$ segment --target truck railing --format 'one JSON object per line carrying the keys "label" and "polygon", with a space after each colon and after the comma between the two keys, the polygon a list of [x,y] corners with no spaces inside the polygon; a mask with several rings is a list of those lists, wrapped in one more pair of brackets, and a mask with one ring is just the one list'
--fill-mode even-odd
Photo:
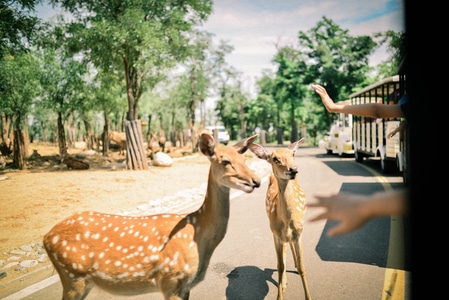
{"label": "truck railing", "polygon": [[[392,118],[378,119],[359,116],[353,116],[353,131],[354,155],[357,162],[363,162],[363,158],[378,157],[381,163],[381,168],[384,173],[390,173],[395,171],[399,171],[403,172],[405,168],[405,153],[404,148],[403,133],[397,134],[390,138],[387,137],[388,133],[398,127],[400,122],[400,118]],[[405,76],[401,75],[396,75],[384,79],[372,84],[349,96],[352,105],[376,102],[386,104],[397,104],[402,96],[405,94]]]}

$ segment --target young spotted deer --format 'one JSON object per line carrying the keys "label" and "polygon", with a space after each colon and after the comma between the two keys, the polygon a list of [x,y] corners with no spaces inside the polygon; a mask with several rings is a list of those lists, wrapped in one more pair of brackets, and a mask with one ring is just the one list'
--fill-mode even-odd
{"label": "young spotted deer", "polygon": [[301,236],[303,231],[305,211],[306,197],[296,178],[298,171],[298,167],[295,160],[295,155],[297,148],[305,139],[302,138],[286,148],[280,148],[276,149],[270,154],[260,145],[254,143],[250,145],[250,150],[258,157],[269,162],[272,167],[272,172],[269,178],[269,183],[266,195],[266,211],[269,219],[270,227],[273,235],[275,248],[277,257],[278,283],[278,300],[283,299],[283,293],[287,287],[286,264],[286,257],[287,245],[290,245],[296,268],[302,279],[306,299],[311,299],[307,281],[302,252]]}
{"label": "young spotted deer", "polygon": [[206,195],[203,204],[198,210],[186,215],[168,213],[136,217],[115,215],[96,212],[80,212],[55,225],[44,237],[44,245],[49,257],[58,273],[63,287],[63,299],[85,299],[91,288],[95,285],[113,294],[126,295],[134,295],[153,292],[161,292],[165,299],[188,299],[191,288],[204,279],[213,252],[225,235],[228,223],[230,206],[229,200],[231,187],[249,193],[260,186],[260,180],[247,166],[243,154],[258,135],[244,139],[231,147],[215,148],[214,139],[208,134],[203,134],[200,139],[199,149],[211,162]]}

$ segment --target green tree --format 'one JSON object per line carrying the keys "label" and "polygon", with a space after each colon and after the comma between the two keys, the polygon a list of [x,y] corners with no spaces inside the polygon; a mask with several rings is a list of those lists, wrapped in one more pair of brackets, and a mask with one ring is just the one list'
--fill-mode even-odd
{"label": "green tree", "polygon": [[[35,27],[38,23],[39,19],[30,15],[34,10],[35,5],[41,1],[37,0],[20,0],[14,1],[0,0],[0,66],[7,68],[11,63],[11,57],[19,58],[23,53],[27,51],[29,46],[32,45],[34,39]],[[0,128],[1,132],[0,139],[0,149],[2,154],[9,155],[13,150],[11,150],[14,141],[14,137],[12,121],[12,116],[7,114],[4,110],[2,112],[2,107],[7,106],[7,103],[0,104]],[[0,94],[12,94],[15,92],[6,89],[11,88],[9,79],[5,81],[0,80]],[[7,101],[4,99],[0,99],[0,102]],[[17,157],[17,153],[14,155]]]}
{"label": "green tree", "polygon": [[42,65],[43,73],[41,79],[41,83],[43,87],[42,100],[43,105],[57,114],[57,137],[59,153],[63,159],[68,155],[68,147],[67,138],[65,132],[65,124],[71,115],[73,117],[75,112],[83,110],[82,102],[87,100],[86,95],[87,89],[85,80],[85,76],[88,72],[87,66],[83,63],[71,57],[65,57],[61,51],[49,47],[43,50]]}
{"label": "green tree", "polygon": [[[287,106],[289,110],[289,115],[290,141],[294,142],[298,140],[298,131],[296,110],[301,104],[306,93],[304,83],[303,85],[304,76],[301,70],[305,69],[305,64],[302,59],[299,52],[289,47],[285,47],[279,50],[274,60],[279,65],[274,83],[274,91],[273,96],[278,106],[280,112],[282,107]],[[281,134],[278,134],[278,144],[283,144],[283,138]],[[278,119],[278,132],[283,129],[279,126],[280,122]]]}
{"label": "green tree", "polygon": [[94,77],[93,84],[95,88],[93,88],[93,100],[98,110],[102,112],[104,121],[101,136],[91,137],[92,143],[97,143],[97,149],[101,139],[103,157],[109,155],[109,129],[111,128],[112,116],[120,116],[127,109],[126,93],[123,82],[123,79],[117,71],[113,72],[100,72]]}
{"label": "green tree", "polygon": [[210,54],[212,42],[210,34],[199,31],[193,31],[194,37],[192,40],[193,43],[189,49],[189,53],[186,61],[184,64],[187,69],[187,76],[189,83],[189,89],[190,93],[188,105],[190,121],[190,128],[195,128],[195,111],[199,104],[204,102],[208,94],[208,89],[211,79],[208,73],[207,58]]}
{"label": "green tree", "polygon": [[258,91],[255,101],[251,101],[249,108],[249,120],[255,120],[255,126],[260,128],[265,131],[268,131],[267,135],[268,139],[267,142],[272,142],[273,128],[274,124],[277,128],[277,120],[279,115],[277,103],[275,102],[274,95],[274,84],[275,86],[274,76],[269,69],[263,72],[262,77],[258,79],[256,83]]}
{"label": "green tree", "polygon": [[38,61],[30,54],[23,53],[16,56],[10,56],[3,59],[3,63],[0,66],[0,82],[2,82],[2,89],[0,89],[0,113],[10,116],[13,127],[13,166],[19,169],[26,169],[26,159],[28,151],[28,133],[27,135],[28,118],[32,105],[33,101],[40,92],[39,78],[40,70]]}
{"label": "green tree", "polygon": [[[304,74],[304,84],[318,83],[325,86],[330,96],[337,101],[347,99],[348,95],[358,88],[367,84],[370,72],[369,57],[374,51],[377,44],[370,36],[351,36],[347,30],[343,29],[328,18],[324,17],[317,24],[317,25],[306,32],[301,31],[298,33],[299,45],[299,51],[306,57],[305,64],[301,63],[298,67],[300,73]],[[321,104],[319,97],[312,97],[313,101],[322,106],[320,114],[327,122],[320,124],[307,124],[318,128],[319,131],[326,130],[332,122],[332,117]]]}
{"label": "green tree", "polygon": [[139,100],[145,91],[153,89],[164,77],[164,70],[172,67],[179,61],[185,58],[185,50],[188,45],[188,34],[192,29],[193,25],[198,24],[207,18],[212,8],[212,0],[189,0],[180,2],[165,0],[139,0],[119,2],[112,0],[103,1],[87,0],[50,0],[54,4],[59,4],[76,18],[71,27],[74,35],[72,50],[81,51],[87,60],[93,63],[95,67],[104,72],[115,70],[124,70],[123,75],[125,79],[128,103],[128,111],[127,118],[129,126],[126,127],[127,137],[136,141],[136,143],[127,142],[127,169],[144,169],[148,168],[142,141],[142,135],[139,131],[138,120],[138,114]]}
{"label": "green tree", "polygon": [[[222,121],[223,125],[231,130],[231,138],[235,139],[247,137],[247,124],[248,118],[247,113],[249,109],[250,101],[250,96],[242,89],[243,81],[241,77],[241,73],[231,68],[227,70],[228,77],[223,81],[220,90],[220,97],[218,100],[215,108],[217,119]],[[237,138],[235,133],[239,133]]]}
{"label": "green tree", "polygon": [[6,55],[9,53],[14,55],[18,52],[26,51],[29,44],[33,39],[35,32],[35,27],[39,22],[38,18],[30,15],[34,10],[36,5],[42,1],[40,0],[17,0],[13,1],[7,0],[0,0],[0,55]]}
{"label": "green tree", "polygon": [[382,62],[376,67],[377,71],[377,74],[374,79],[376,81],[380,80],[380,79],[398,74],[402,64],[405,60],[407,52],[406,43],[406,32],[395,32],[391,30],[387,30],[389,31],[376,33],[374,37],[381,40],[377,41],[379,45],[386,45],[389,56],[386,60]]}

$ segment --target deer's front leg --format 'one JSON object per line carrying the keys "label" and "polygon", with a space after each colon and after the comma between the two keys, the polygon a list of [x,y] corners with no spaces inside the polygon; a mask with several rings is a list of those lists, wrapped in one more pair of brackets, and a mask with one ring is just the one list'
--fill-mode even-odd
{"label": "deer's front leg", "polygon": [[305,295],[305,299],[309,300],[311,298],[307,281],[304,263],[301,239],[296,240],[298,241],[292,242],[290,244],[292,248],[292,249],[296,249],[293,252],[295,256],[294,258],[297,271],[301,277],[303,285]]}
{"label": "deer's front leg", "polygon": [[282,300],[283,298],[283,293],[285,290],[287,286],[286,265],[286,254],[287,244],[282,242],[278,237],[274,236],[274,241],[277,259],[278,281],[278,294],[277,298],[278,300]]}

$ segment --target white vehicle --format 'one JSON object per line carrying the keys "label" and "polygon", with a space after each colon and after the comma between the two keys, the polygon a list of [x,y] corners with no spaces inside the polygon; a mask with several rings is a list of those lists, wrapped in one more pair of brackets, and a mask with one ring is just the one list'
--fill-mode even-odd
{"label": "white vehicle", "polygon": [[[206,129],[215,137],[217,137],[219,142],[225,145],[226,145],[229,143],[230,137],[229,133],[224,126],[206,126]],[[215,136],[215,129],[217,132],[217,136]]]}
{"label": "white vehicle", "polygon": [[[364,158],[376,157],[380,159],[382,172],[389,173],[396,171],[402,172],[406,181],[406,171],[405,139],[406,131],[389,138],[386,135],[399,126],[400,120],[399,118],[376,119],[358,116],[353,116],[353,127],[354,155],[357,162],[363,162]],[[395,75],[375,83],[349,96],[351,103],[355,105],[358,104],[377,102],[387,104],[396,104],[405,93],[405,76]]]}
{"label": "white vehicle", "polygon": [[[354,150],[352,138],[352,115],[340,113],[338,119],[334,121],[330,128],[329,132],[325,135],[323,139],[319,141],[319,148],[326,150],[326,154],[338,154],[339,156],[348,155],[354,155]],[[350,103],[350,99],[339,103],[348,104]]]}

